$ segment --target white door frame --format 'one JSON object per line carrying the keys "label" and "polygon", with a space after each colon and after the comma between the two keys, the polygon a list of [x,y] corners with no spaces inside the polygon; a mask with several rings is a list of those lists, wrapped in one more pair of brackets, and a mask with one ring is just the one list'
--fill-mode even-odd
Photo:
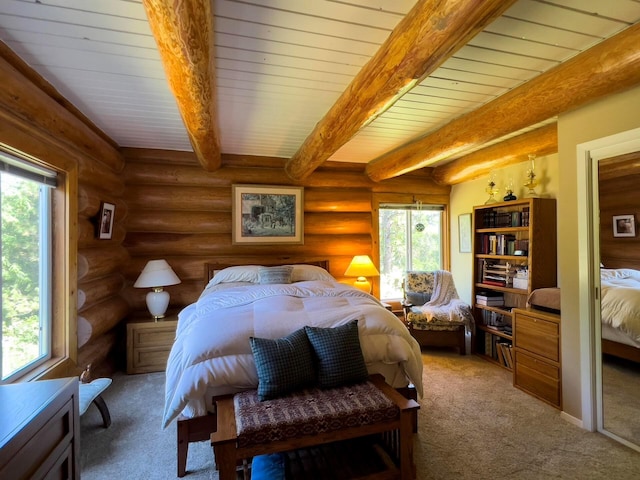
{"label": "white door frame", "polygon": [[604,429],[602,409],[602,375],[601,354],[600,302],[599,293],[599,268],[600,250],[599,239],[600,231],[598,193],[598,161],[604,159],[640,150],[640,128],[638,128],[577,145],[577,173],[578,177],[577,190],[578,211],[579,293],[579,313],[581,321],[580,358],[582,376],[581,380],[582,390],[582,415],[583,427],[591,431],[596,430],[639,451],[640,447],[629,442]]}

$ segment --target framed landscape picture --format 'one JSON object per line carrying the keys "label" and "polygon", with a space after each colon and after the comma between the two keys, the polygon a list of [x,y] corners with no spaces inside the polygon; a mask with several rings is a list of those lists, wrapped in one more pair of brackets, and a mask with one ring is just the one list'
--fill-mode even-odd
{"label": "framed landscape picture", "polygon": [[232,244],[303,244],[304,240],[303,231],[303,187],[259,185],[232,185]]}
{"label": "framed landscape picture", "polygon": [[465,214],[461,214],[458,216],[459,228],[459,253],[471,253],[471,213],[467,213]]}

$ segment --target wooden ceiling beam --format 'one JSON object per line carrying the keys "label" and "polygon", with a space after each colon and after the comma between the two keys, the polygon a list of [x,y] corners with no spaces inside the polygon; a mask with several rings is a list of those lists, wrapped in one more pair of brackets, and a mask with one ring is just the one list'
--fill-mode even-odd
{"label": "wooden ceiling beam", "polygon": [[640,55],[637,48],[640,43],[640,24],[635,24],[617,35],[608,39],[477,109],[452,121],[434,132],[406,144],[370,162],[365,169],[368,175],[374,182],[390,178],[439,162],[462,152],[548,119],[597,99],[622,91],[640,83]]}
{"label": "wooden ceiling beam", "polygon": [[444,185],[451,185],[473,180],[488,174],[493,170],[528,160],[528,154],[534,154],[538,157],[557,153],[558,149],[557,123],[553,123],[508,139],[504,141],[466,155],[443,165],[437,166],[433,169],[432,178],[436,183]]}
{"label": "wooden ceiling beam", "polygon": [[347,88],[328,112],[318,123],[299,149],[287,163],[285,169],[290,178],[297,181],[303,180],[347,142],[362,128],[390,107],[400,98],[436,69],[447,59],[496,18],[500,16],[514,1],[487,0],[482,2],[471,0],[420,0],[397,26],[375,54],[354,78]]}
{"label": "wooden ceiling beam", "polygon": [[195,154],[203,168],[208,171],[217,170],[221,165],[221,152],[217,112],[216,83],[214,49],[213,0],[143,0],[145,11],[159,50],[169,85],[173,93]]}

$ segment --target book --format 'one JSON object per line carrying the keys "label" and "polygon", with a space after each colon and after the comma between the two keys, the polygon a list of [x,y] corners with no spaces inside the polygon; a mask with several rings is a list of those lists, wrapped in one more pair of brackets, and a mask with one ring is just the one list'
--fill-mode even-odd
{"label": "book", "polygon": [[504,300],[490,300],[476,299],[476,303],[479,305],[490,306],[503,306],[504,304]]}

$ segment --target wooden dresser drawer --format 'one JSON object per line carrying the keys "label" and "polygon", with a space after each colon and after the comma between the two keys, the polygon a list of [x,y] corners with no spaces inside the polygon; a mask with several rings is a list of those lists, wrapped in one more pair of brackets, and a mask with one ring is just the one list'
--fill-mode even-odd
{"label": "wooden dresser drawer", "polygon": [[558,367],[517,350],[515,353],[516,359],[514,373],[514,385],[552,404],[557,407],[560,407],[560,369]]}
{"label": "wooden dresser drawer", "polygon": [[127,323],[127,374],[156,372],[165,370],[168,357],[175,338],[175,334],[177,326],[177,315],[171,315],[162,320],[155,322],[151,319],[147,318],[132,320]]}
{"label": "wooden dresser drawer", "polygon": [[133,343],[135,347],[171,346],[175,336],[175,326],[171,325],[151,329],[149,328],[137,328],[133,330]]}
{"label": "wooden dresser drawer", "polygon": [[539,355],[555,362],[560,361],[559,327],[558,323],[518,312],[515,323],[514,331],[517,347]]}
{"label": "wooden dresser drawer", "polygon": [[74,377],[62,379],[34,381],[0,386],[0,478],[20,480],[43,480],[55,479],[76,480],[80,478],[79,458],[78,379]]}
{"label": "wooden dresser drawer", "polygon": [[145,373],[161,371],[165,370],[170,351],[170,347],[163,348],[158,347],[154,348],[139,348],[134,350],[132,361],[132,368],[135,372],[130,373]]}

